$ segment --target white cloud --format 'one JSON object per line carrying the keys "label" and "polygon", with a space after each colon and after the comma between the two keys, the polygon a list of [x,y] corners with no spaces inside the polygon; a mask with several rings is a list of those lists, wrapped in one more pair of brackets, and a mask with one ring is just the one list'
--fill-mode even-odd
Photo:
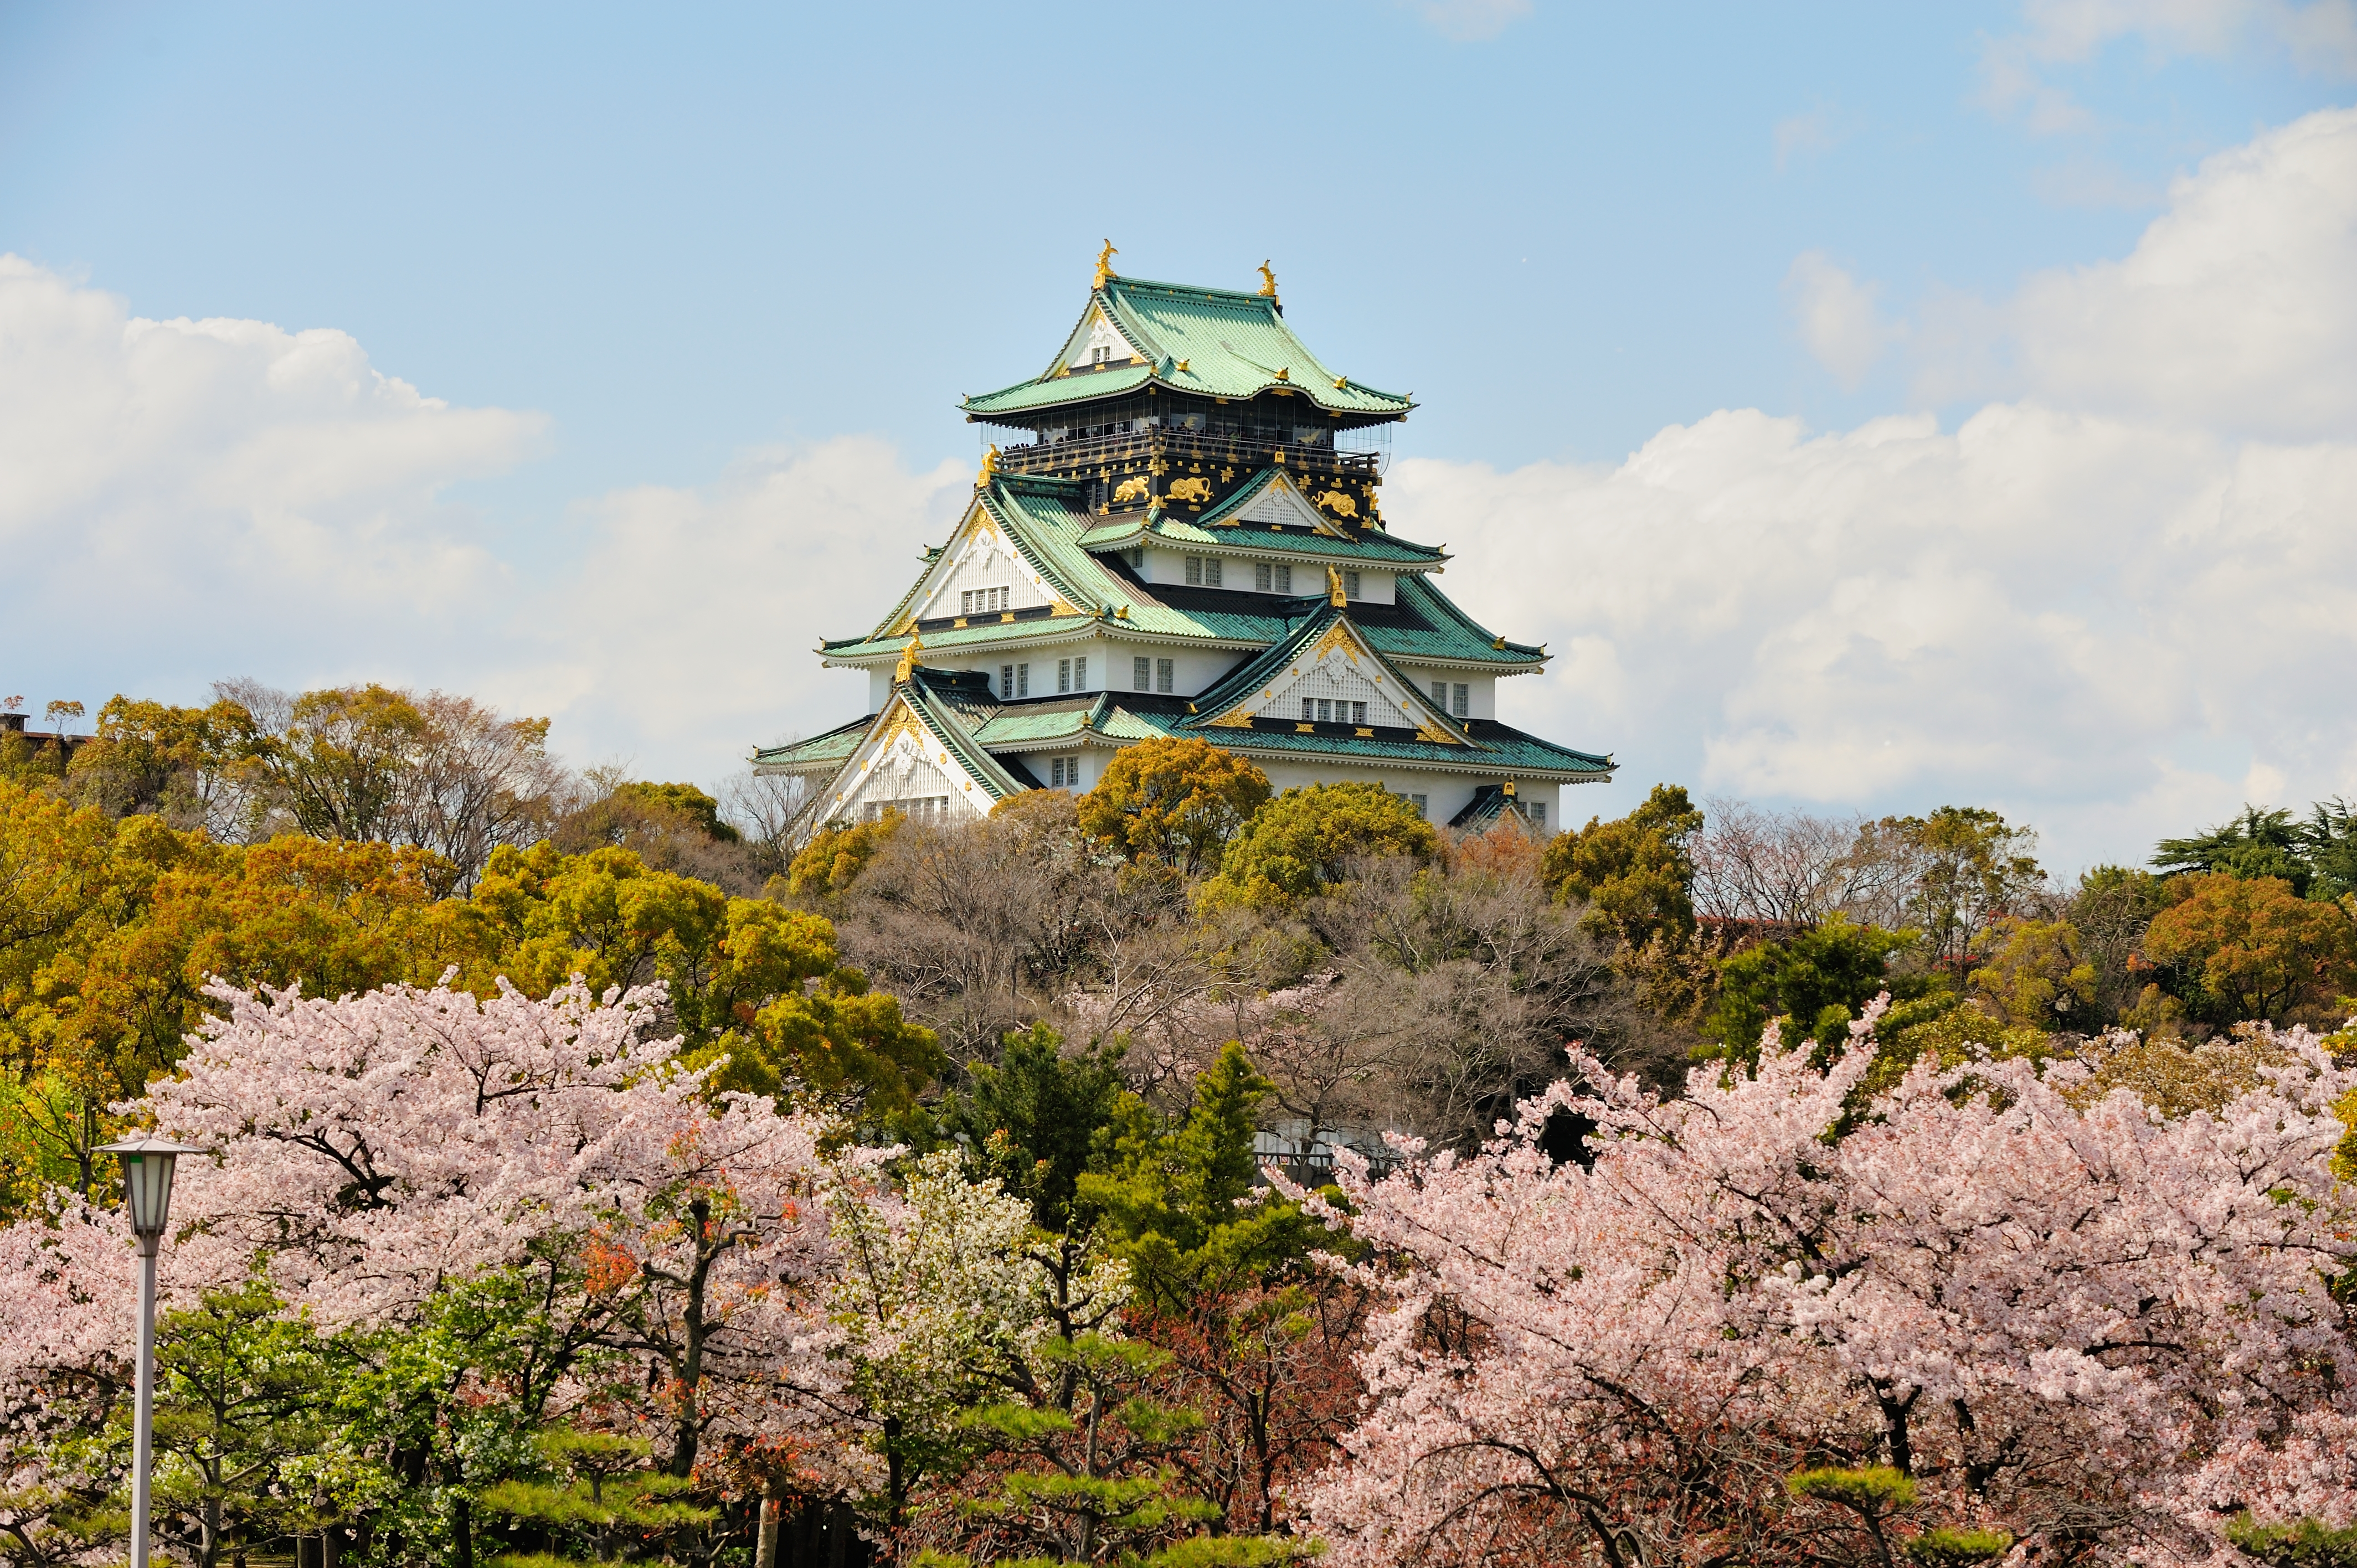
{"label": "white cloud", "polygon": [[2007,41],[2034,59],[2044,63],[2083,62],[2117,39],[2136,38],[2157,58],[2185,56],[2222,58],[2249,47],[2281,48],[2309,70],[2357,75],[2357,7],[2348,0],[2311,0],[2304,5],[2284,0],[2028,0],[2023,8],[2026,31]]}
{"label": "white cloud", "polygon": [[2303,72],[2333,77],[2357,76],[2357,0],[2024,0],[2022,30],[1990,39],[1983,47],[1981,103],[1993,113],[2019,118],[2034,134],[2050,134],[2093,129],[2095,119],[2065,91],[2046,78],[2052,67],[2085,64],[2115,41],[2136,39],[2156,62],[2181,57],[2222,59],[2255,48],[2281,53]]}
{"label": "white cloud", "polygon": [[1445,37],[1456,41],[1481,41],[1497,37],[1514,22],[1531,14],[1534,0],[1409,0],[1412,8],[1430,26]]}
{"label": "white cloud", "polygon": [[1778,121],[1771,130],[1776,168],[1781,174],[1796,156],[1823,154],[1840,145],[1851,133],[1850,125],[1832,106],[1821,105],[1812,110]]}
{"label": "white cloud", "polygon": [[[2061,860],[2139,855],[2155,836],[2219,818],[2245,798],[2292,801],[2357,790],[2357,746],[2344,676],[2357,656],[2357,113],[2319,113],[2211,161],[2172,188],[2169,207],[2124,259],[2030,277],[2009,301],[1947,300],[1923,323],[1927,375],[2003,393],[1948,431],[1927,416],[1888,418],[1822,435],[1754,411],[1725,412],[1662,432],[1619,467],[1486,469],[1403,459],[1389,480],[1385,514],[1409,536],[1450,540],[1462,559],[1448,583],[1486,622],[1558,650],[1550,676],[1505,687],[1506,714],[1571,744],[1616,749],[1636,785],[1680,778],[1718,791],[1874,808],[1986,800],[2045,827]],[[1876,314],[1871,289],[1813,253],[1787,280],[1805,340],[1834,372],[1854,381],[1898,330]]]}
{"label": "white cloud", "polygon": [[132,319],[120,298],[69,282],[16,256],[0,255],[0,554],[11,583],[11,628],[30,634],[10,650],[19,663],[147,669],[184,666],[191,642],[214,650],[214,668],[231,671],[265,647],[398,644],[440,634],[498,602],[507,572],[469,515],[437,499],[450,481],[504,470],[535,449],[544,422],[536,414],[454,408],[373,369],[352,338],[328,329],[294,333],[255,321]]}
{"label": "white cloud", "polygon": [[562,541],[510,532],[445,496],[453,482],[508,471],[540,450],[545,420],[531,413],[454,408],[377,371],[349,335],[241,320],[151,321],[131,317],[123,301],[13,256],[0,256],[0,569],[8,588],[5,690],[97,703],[115,691],[194,701],[210,678],[244,673],[292,687],[361,679],[446,685],[518,711],[554,715],[556,745],[579,762],[630,755],[649,768],[711,780],[756,742],[837,724],[865,710],[865,677],[819,672],[810,650],[819,636],[862,631],[904,586],[959,473],[909,474],[883,445],[851,438],[797,451],[757,451],[708,488],[630,489],[580,506]]}
{"label": "white cloud", "polygon": [[1785,296],[1805,347],[1847,389],[1856,390],[1885,351],[1902,333],[1880,315],[1878,302],[1879,285],[1860,282],[1820,251],[1802,253],[1792,264],[1784,283]]}
{"label": "white cloud", "polygon": [[1928,311],[1921,325],[1919,392],[1933,403],[1966,396],[2025,395],[2061,405],[2298,441],[2357,428],[2357,109],[2320,112],[2212,158],[2170,188],[2169,207],[2125,259],[2033,274],[2008,301],[1993,306],[1973,298],[1947,299]]}
{"label": "white cloud", "polygon": [[649,487],[616,493],[580,509],[596,542],[564,596],[568,618],[595,633],[569,639],[541,711],[559,712],[573,743],[602,751],[635,751],[647,768],[693,757],[708,779],[757,743],[825,731],[867,712],[867,676],[858,671],[823,671],[813,650],[822,638],[863,634],[881,618],[921,570],[920,547],[945,538],[953,510],[970,493],[971,470],[953,464],[910,474],[886,443],[853,437],[750,454],[716,485],[691,489]]}
{"label": "white cloud", "polygon": [[[1744,410],[1663,431],[1618,467],[1537,466],[1511,472],[1403,459],[1387,484],[1386,515],[1408,536],[1448,540],[1461,562],[1448,583],[1488,625],[1551,642],[1562,659],[1544,679],[1508,683],[1500,699],[1511,719],[1573,745],[1615,749],[1637,788],[1665,778],[1743,795],[1920,809],[1949,800],[1996,802],[2058,832],[2062,854],[2118,854],[2236,804],[2251,768],[2262,765],[2313,794],[2349,790],[2357,779],[2343,672],[2357,655],[2357,535],[2331,520],[2357,513],[2357,444],[2286,447],[2233,444],[2026,404],[1994,404],[1950,433],[1925,418],[1893,418],[1813,438],[1794,423]],[[2223,737],[2243,764],[2188,779],[2175,757]]]}
{"label": "white cloud", "polygon": [[[1385,513],[1406,535],[1454,544],[1450,590],[1498,629],[1553,642],[1555,669],[1503,690],[1504,715],[1559,740],[1617,751],[1636,790],[1660,778],[1743,794],[1880,809],[1986,801],[2045,829],[2056,861],[2140,855],[2155,836],[2220,818],[2244,800],[2357,792],[2357,740],[2345,692],[2357,631],[2357,113],[2317,114],[2202,166],[2123,259],[2032,277],[2008,300],[1954,299],[1906,330],[1927,368],[1995,397],[1952,428],[1910,414],[1824,435],[1755,411],[1725,411],[1662,431],[1620,465],[1490,469],[1403,458],[1391,472]],[[0,553],[11,589],[8,690],[98,700],[115,688],[186,698],[210,674],[247,671],[285,685],[365,676],[448,684],[517,710],[554,714],[559,746],[583,762],[625,754],[665,776],[716,779],[749,742],[832,726],[864,710],[864,679],[818,671],[813,643],[863,629],[902,589],[966,490],[963,467],[911,473],[888,446],[858,438],[752,454],[705,487],[630,489],[577,504],[560,546],[502,532],[447,498],[452,481],[511,467],[538,449],[534,415],[450,407],[377,372],[349,337],[240,322],[136,322],[118,300],[14,259],[0,261]],[[1902,328],[1876,311],[1872,288],[1814,256],[1791,280],[1804,334],[1835,373],[1863,376]],[[1624,811],[1633,789],[1610,789],[1568,810]]]}

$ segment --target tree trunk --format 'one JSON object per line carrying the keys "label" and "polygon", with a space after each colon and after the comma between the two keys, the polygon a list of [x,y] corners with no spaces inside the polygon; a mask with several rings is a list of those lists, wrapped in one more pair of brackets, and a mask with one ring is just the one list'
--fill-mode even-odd
{"label": "tree trunk", "polygon": [[847,1504],[837,1502],[829,1509],[828,1528],[828,1568],[852,1568],[851,1552],[856,1535],[852,1511]]}
{"label": "tree trunk", "polygon": [[754,1568],[776,1568],[780,1502],[766,1485],[758,1504],[757,1538]]}
{"label": "tree trunk", "polygon": [[452,1501],[453,1568],[475,1568],[475,1562],[471,1529],[470,1502],[463,1494],[457,1494]]}

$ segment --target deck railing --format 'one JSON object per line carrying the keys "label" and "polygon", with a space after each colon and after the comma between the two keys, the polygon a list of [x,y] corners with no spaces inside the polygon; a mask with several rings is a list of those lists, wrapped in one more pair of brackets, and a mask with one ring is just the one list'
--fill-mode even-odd
{"label": "deck railing", "polygon": [[1236,435],[1192,431],[1180,427],[1162,427],[1108,435],[1078,437],[1049,443],[1033,443],[1001,449],[999,462],[1013,472],[1036,473],[1075,467],[1086,470],[1158,456],[1168,460],[1228,464],[1253,468],[1276,464],[1304,471],[1376,478],[1381,473],[1381,454],[1284,442],[1268,435]]}

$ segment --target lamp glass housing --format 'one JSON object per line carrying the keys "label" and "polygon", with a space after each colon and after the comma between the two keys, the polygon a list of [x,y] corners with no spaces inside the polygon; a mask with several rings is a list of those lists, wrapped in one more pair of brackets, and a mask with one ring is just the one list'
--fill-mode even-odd
{"label": "lamp glass housing", "polygon": [[121,1155],[126,1203],[134,1233],[144,1240],[160,1237],[166,1229],[178,1153],[170,1151],[125,1152]]}

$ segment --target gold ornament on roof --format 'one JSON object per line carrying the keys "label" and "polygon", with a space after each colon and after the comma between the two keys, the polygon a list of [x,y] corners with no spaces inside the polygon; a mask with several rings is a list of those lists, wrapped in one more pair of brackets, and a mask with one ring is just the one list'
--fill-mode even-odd
{"label": "gold ornament on roof", "polygon": [[1276,282],[1268,260],[1265,259],[1258,268],[1263,277],[1263,284],[1258,292],[1260,295],[1275,300],[1277,296]]}
{"label": "gold ornament on roof", "polygon": [[1347,605],[1347,597],[1340,574],[1329,564],[1326,569],[1329,583],[1329,599],[1332,606],[1342,607]]}
{"label": "gold ornament on roof", "polygon": [[1119,252],[1107,238],[1096,263],[1092,287],[1102,289],[1115,274],[1110,267],[1110,259]]}
{"label": "gold ornament on roof", "polygon": [[1318,505],[1332,511],[1338,516],[1349,518],[1356,516],[1358,510],[1355,498],[1350,494],[1336,489],[1330,489],[1318,498]]}
{"label": "gold ornament on roof", "polygon": [[993,443],[987,448],[982,462],[976,482],[977,488],[985,488],[998,470],[1000,460],[999,449]]}
{"label": "gold ornament on roof", "polygon": [[1190,477],[1174,480],[1168,488],[1168,494],[1171,499],[1198,504],[1207,503],[1211,499],[1212,492],[1210,482],[1203,478]]}
{"label": "gold ornament on roof", "polygon": [[910,639],[902,651],[894,677],[896,685],[906,685],[911,678],[916,660],[916,656],[922,647],[920,637],[912,633]]}

